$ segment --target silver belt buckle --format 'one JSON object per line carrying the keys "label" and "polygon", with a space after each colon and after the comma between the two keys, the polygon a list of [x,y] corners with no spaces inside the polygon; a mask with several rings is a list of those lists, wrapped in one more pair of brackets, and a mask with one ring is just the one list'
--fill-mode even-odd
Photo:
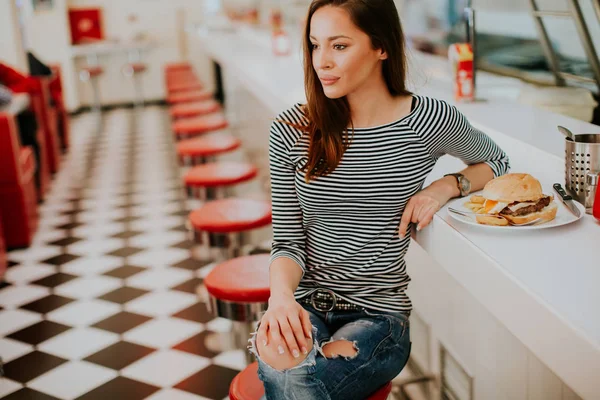
{"label": "silver belt buckle", "polygon": [[[336,298],[335,294],[332,290],[320,288],[320,289],[315,290],[311,295],[311,304],[313,308],[319,311],[324,312],[328,312],[334,310],[336,305]],[[332,303],[331,307],[327,309],[319,308],[316,304],[315,299],[315,295],[320,292],[323,292],[329,294],[332,298]]]}

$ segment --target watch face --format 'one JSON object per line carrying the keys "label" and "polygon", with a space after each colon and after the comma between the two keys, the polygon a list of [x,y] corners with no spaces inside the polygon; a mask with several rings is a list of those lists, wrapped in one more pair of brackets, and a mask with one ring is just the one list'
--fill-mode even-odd
{"label": "watch face", "polygon": [[463,194],[467,194],[470,192],[471,184],[469,180],[463,177],[460,181],[461,191]]}

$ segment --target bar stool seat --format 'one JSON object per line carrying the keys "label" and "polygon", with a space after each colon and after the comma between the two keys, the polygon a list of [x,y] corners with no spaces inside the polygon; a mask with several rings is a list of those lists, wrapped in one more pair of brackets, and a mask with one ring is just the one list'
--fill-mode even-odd
{"label": "bar stool seat", "polygon": [[221,301],[244,303],[267,303],[270,295],[269,274],[270,254],[259,254],[254,255],[239,257],[218,264],[208,275],[204,280],[204,285],[209,295]]}
{"label": "bar stool seat", "polygon": [[126,64],[125,68],[128,68],[131,72],[136,73],[140,73],[146,71],[147,67],[146,64],[142,63],[129,63],[127,64]]}
{"label": "bar stool seat", "polygon": [[172,129],[176,136],[180,137],[184,137],[201,134],[222,129],[228,127],[228,122],[224,114],[220,113],[214,113],[212,114],[190,118],[180,119],[172,123]]}
{"label": "bar stool seat", "polygon": [[86,66],[81,68],[81,71],[85,74],[87,74],[87,78],[92,77],[96,77],[101,75],[104,73],[104,69],[102,67],[98,66]]}
{"label": "bar stool seat", "polygon": [[199,186],[206,187],[225,186],[232,185],[250,180],[257,176],[258,170],[252,163],[226,162],[219,162],[195,166],[188,171],[184,177],[185,186]]}
{"label": "bar stool seat", "polygon": [[192,68],[190,63],[188,62],[173,62],[175,63],[171,63],[165,64],[164,68],[166,73],[170,73],[175,71],[190,70]]}
{"label": "bar stool seat", "polygon": [[213,99],[203,101],[186,103],[182,103],[173,105],[170,109],[170,113],[173,118],[186,118],[209,114],[222,110],[220,103]]}
{"label": "bar stool seat", "polygon": [[168,103],[172,104],[181,103],[192,102],[206,100],[213,98],[213,93],[208,90],[195,90],[191,91],[178,92],[167,95],[167,99]]}
{"label": "bar stool seat", "polygon": [[[264,394],[264,387],[258,376],[258,363],[254,362],[247,367],[236,376],[231,382],[230,387],[229,396],[231,400],[259,400]],[[385,400],[391,392],[392,387],[391,382],[383,386],[376,392],[369,396],[366,400]]]}
{"label": "bar stool seat", "polygon": [[202,90],[203,86],[199,81],[195,80],[189,80],[187,81],[175,81],[167,84],[167,91],[170,93],[174,93],[183,91]]}
{"label": "bar stool seat", "polygon": [[166,78],[169,83],[176,81],[189,80],[195,80],[197,79],[197,75],[195,73],[192,69],[188,69],[186,70],[180,70],[170,71],[166,73]]}
{"label": "bar stool seat", "polygon": [[[166,76],[166,81],[167,87],[176,86],[184,86],[187,84],[191,85],[193,84],[197,84],[201,83],[194,72],[190,71],[183,72],[179,72],[174,74],[170,74]],[[189,90],[194,90],[193,88]]]}
{"label": "bar stool seat", "polygon": [[204,164],[208,162],[209,157],[235,150],[241,146],[241,140],[227,134],[202,136],[184,140],[177,144],[177,152],[183,165],[195,165]]}
{"label": "bar stool seat", "polygon": [[189,216],[189,222],[195,231],[206,231],[212,233],[236,233],[266,226],[270,224],[272,220],[272,210],[270,202],[263,201],[252,199],[231,198],[208,202],[198,209],[191,212]]}

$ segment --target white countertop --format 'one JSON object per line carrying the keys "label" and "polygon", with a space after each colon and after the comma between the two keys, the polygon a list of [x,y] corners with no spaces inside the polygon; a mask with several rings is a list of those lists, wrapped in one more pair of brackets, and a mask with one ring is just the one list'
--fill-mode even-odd
{"label": "white countertop", "polygon": [[[438,212],[431,225],[418,234],[417,242],[444,267],[524,344],[583,398],[592,398],[600,393],[600,380],[592,378],[600,369],[600,258],[595,252],[600,242],[600,224],[587,214],[577,223],[557,228],[518,232],[508,235],[462,224],[453,220],[444,208]],[[556,130],[556,125],[564,125],[576,133],[600,133],[599,127],[564,116],[515,103],[521,83],[516,79],[478,73],[478,96],[487,101],[456,105],[469,119],[473,125],[485,132],[505,150],[511,159],[512,171],[532,173],[547,189],[555,182],[564,182],[564,139]],[[299,54],[283,57],[272,56],[269,40],[247,31],[242,33],[205,33],[202,40],[208,54],[230,72],[275,115],[296,102],[304,102],[303,71]],[[418,94],[439,98],[453,103],[449,67],[445,60],[427,55],[413,54],[409,71],[411,88]],[[446,156],[440,159],[429,178],[429,182],[463,167],[462,161]]]}

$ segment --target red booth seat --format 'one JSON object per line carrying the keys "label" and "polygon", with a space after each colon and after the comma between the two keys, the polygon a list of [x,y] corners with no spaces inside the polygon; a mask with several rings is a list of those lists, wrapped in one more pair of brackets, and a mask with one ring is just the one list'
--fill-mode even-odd
{"label": "red booth seat", "polygon": [[37,199],[34,179],[35,167],[35,160],[31,148],[20,146],[19,137],[13,115],[0,113],[0,217],[2,221],[4,237],[7,247],[25,247],[30,245],[38,225]]}

